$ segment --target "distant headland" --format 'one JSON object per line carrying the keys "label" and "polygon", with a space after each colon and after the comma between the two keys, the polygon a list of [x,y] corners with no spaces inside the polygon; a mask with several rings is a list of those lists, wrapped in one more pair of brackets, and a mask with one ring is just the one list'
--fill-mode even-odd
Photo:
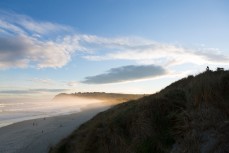
{"label": "distant headland", "polygon": [[129,94],[115,93],[97,92],[77,92],[69,94],[65,93],[61,93],[57,95],[53,98],[53,101],[60,100],[64,100],[70,98],[79,98],[96,99],[101,100],[107,103],[113,103],[115,104],[120,103],[131,100],[135,100],[144,97],[142,96],[146,96],[146,94]]}

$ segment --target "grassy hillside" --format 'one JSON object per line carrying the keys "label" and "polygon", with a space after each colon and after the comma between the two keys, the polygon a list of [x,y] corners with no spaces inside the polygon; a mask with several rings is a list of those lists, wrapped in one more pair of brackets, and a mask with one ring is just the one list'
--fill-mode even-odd
{"label": "grassy hillside", "polygon": [[99,114],[89,121],[78,128],[68,137],[64,139],[58,144],[50,149],[50,153],[195,153],[229,153],[229,71],[218,71],[216,72],[208,71],[194,77],[193,75],[173,83],[158,93],[135,100],[120,104],[106,111]]}

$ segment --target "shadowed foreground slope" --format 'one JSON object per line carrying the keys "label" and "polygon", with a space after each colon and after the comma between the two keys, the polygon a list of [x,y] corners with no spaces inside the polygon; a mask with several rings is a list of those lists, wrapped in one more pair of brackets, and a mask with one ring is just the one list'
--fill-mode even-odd
{"label": "shadowed foreground slope", "polygon": [[104,112],[100,113],[88,122],[82,125],[68,137],[64,139],[57,145],[49,150],[53,153],[138,153],[223,153],[229,152],[229,71],[220,71],[214,72],[208,71],[194,77],[190,76],[175,82],[158,93],[141,98],[141,99],[120,104]]}

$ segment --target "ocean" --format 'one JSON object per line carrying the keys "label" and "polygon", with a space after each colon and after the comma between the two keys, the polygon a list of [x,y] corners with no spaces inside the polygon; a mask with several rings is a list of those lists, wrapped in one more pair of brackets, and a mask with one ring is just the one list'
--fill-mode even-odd
{"label": "ocean", "polygon": [[62,115],[66,115],[68,114],[80,112],[82,107],[85,107],[93,103],[98,102],[97,100],[92,100],[78,99],[80,100],[68,101],[41,101],[37,102],[31,101],[31,102],[5,101],[0,101],[0,127],[6,126],[14,123],[26,120],[55,116]]}

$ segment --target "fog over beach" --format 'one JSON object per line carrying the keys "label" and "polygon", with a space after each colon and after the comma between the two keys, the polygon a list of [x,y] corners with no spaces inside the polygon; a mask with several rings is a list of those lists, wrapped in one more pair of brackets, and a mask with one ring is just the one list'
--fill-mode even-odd
{"label": "fog over beach", "polygon": [[[70,107],[66,107],[66,112],[60,110],[61,115],[57,113],[54,114],[60,116],[47,117],[43,117],[49,115],[37,115],[33,117],[39,119],[33,119],[15,123],[10,125],[6,126],[0,128],[0,153],[45,153],[49,151],[50,147],[54,145],[64,138],[68,136],[72,132],[79,126],[90,119],[96,114],[109,108],[111,106],[105,106],[100,103],[96,104],[91,102],[90,107],[82,107],[78,113],[77,109],[77,106],[73,106],[73,109],[69,109]],[[29,119],[29,114],[26,114],[24,119]],[[21,120],[24,118],[18,117],[17,121]],[[46,114],[48,111],[52,112],[51,108],[50,110],[46,110]],[[59,112],[56,106],[55,111]],[[72,114],[68,114],[70,110],[71,112]],[[77,113],[73,113],[72,111],[76,111]],[[69,115],[63,115],[64,113]],[[43,118],[37,118],[42,117]]]}
{"label": "fog over beach", "polygon": [[25,120],[34,119],[38,118],[55,116],[62,115],[66,115],[68,114],[80,112],[82,108],[86,108],[90,105],[98,103],[102,101],[100,100],[81,98],[76,98],[72,99],[67,99],[58,100],[52,101],[54,100],[38,101],[34,100],[28,101],[24,100],[24,101],[20,100],[6,101],[0,101],[0,127],[1,127]]}
{"label": "fog over beach", "polygon": [[43,153],[48,152],[48,150],[62,139],[68,136],[72,132],[79,126],[83,123],[87,121],[100,112],[106,110],[112,106],[116,104],[121,103],[129,99],[136,99],[144,95],[121,94],[98,92],[89,92],[83,93],[78,93],[67,94],[63,93],[57,95],[49,101],[45,100],[24,100],[26,99],[10,100],[10,99],[0,102],[0,106],[1,110],[0,115],[0,153],[12,153],[16,152],[21,153]]}

